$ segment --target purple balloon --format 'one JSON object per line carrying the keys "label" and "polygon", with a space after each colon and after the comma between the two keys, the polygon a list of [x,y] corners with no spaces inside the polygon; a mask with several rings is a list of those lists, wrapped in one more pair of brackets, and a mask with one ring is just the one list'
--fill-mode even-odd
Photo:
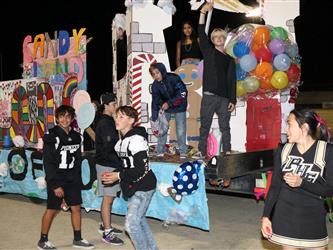
{"label": "purple balloon", "polygon": [[281,54],[285,52],[285,44],[283,40],[278,38],[274,38],[269,44],[269,49],[270,49],[272,53],[276,55]]}
{"label": "purple balloon", "polygon": [[253,31],[253,30],[246,28],[248,29],[245,29],[237,35],[239,36],[238,39],[240,41],[246,42],[248,44],[252,41],[254,32]]}

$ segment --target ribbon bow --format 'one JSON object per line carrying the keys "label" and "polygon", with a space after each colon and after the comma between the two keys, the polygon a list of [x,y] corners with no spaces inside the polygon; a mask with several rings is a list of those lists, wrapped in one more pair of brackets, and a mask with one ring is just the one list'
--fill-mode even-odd
{"label": "ribbon bow", "polygon": [[315,115],[315,118],[318,123],[318,125],[326,125],[326,124],[325,120],[320,117],[319,115]]}

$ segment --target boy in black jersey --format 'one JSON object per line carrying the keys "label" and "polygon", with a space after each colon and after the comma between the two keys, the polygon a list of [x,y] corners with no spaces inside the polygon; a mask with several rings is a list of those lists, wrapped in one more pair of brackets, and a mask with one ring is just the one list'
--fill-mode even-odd
{"label": "boy in black jersey", "polygon": [[43,140],[44,144],[43,153],[43,161],[46,177],[48,198],[47,196],[47,208],[43,215],[41,229],[41,237],[38,243],[38,249],[57,249],[48,239],[48,234],[53,220],[58,213],[60,209],[63,198],[71,209],[71,218],[74,234],[73,247],[87,249],[91,249],[95,247],[81,237],[81,202],[82,204],[81,189],[82,184],[81,175],[81,135],[69,127],[75,116],[75,111],[71,106],[62,105],[56,109],[55,115],[57,123],[55,127],[49,130],[49,133],[44,135]]}

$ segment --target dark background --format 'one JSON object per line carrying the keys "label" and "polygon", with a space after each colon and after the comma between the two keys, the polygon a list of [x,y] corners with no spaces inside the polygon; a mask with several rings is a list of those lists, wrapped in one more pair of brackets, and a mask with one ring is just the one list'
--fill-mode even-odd
{"label": "dark background", "polygon": [[[66,30],[70,32],[74,27],[78,30],[83,27],[87,28],[85,34],[93,39],[87,46],[87,67],[88,91],[93,99],[98,99],[102,92],[112,90],[112,60],[111,29],[112,19],[116,13],[125,13],[124,1],[116,0],[108,3],[103,2],[85,4],[60,1],[17,3],[13,1],[2,4],[0,18],[1,37],[0,42],[0,80],[4,81],[22,78],[22,42],[26,35],[34,36],[40,33],[48,32],[52,40],[54,30]],[[330,16],[333,4],[329,1],[300,0],[300,16],[296,18],[295,24],[296,32],[296,38],[302,58],[302,79],[303,83],[300,87],[300,91],[319,91],[328,90],[333,91],[333,83],[331,74],[333,65],[333,54],[331,46],[333,47],[331,30],[333,22]],[[181,24],[184,20],[191,20],[196,28],[198,20],[198,12],[191,11],[188,0],[175,0],[174,3],[177,9],[176,13],[173,17],[173,26],[164,31],[172,70],[175,69],[175,50],[176,42],[180,38]],[[248,22],[265,23],[261,19],[247,19],[244,15],[214,10],[210,28],[227,26],[231,29]],[[247,1],[243,0],[247,4],[252,5],[257,3],[253,0]]]}

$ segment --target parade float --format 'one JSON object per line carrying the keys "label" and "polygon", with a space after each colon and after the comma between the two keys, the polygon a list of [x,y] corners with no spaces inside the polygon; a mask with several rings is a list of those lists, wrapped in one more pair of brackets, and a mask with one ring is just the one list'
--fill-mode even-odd
{"label": "parade float", "polygon": [[[163,161],[158,161],[152,156],[151,166],[157,177],[158,185],[146,215],[170,223],[174,222],[209,230],[209,218],[206,193],[206,182],[207,174],[216,177],[224,177],[225,173],[234,179],[229,189],[254,194],[255,182],[261,182],[257,194],[264,194],[266,189],[266,172],[271,166],[268,153],[264,157],[260,153],[252,159],[252,164],[246,165],[249,158],[245,158],[242,167],[246,169],[231,176],[229,168],[236,168],[233,164],[225,163],[238,156],[260,151],[267,152],[275,147],[284,137],[287,113],[293,109],[299,83],[300,65],[297,48],[291,33],[285,23],[297,16],[298,10],[294,5],[292,14],[276,23],[263,16],[269,25],[245,24],[229,32],[226,47],[227,54],[235,58],[237,66],[237,105],[231,119],[232,146],[236,154],[225,157],[220,155],[220,133],[216,117],[213,122],[210,135],[209,152],[213,159],[206,168],[204,163],[191,158],[197,146],[199,136],[200,118],[199,112],[202,93],[202,78],[203,64],[181,66],[175,71],[188,86],[189,102],[187,113],[187,143],[191,145],[187,160],[181,161],[176,155],[177,147],[173,120],[168,133],[168,146],[171,157]],[[85,28],[69,32],[65,30],[55,31],[52,39],[47,32],[33,37],[28,34],[22,43],[23,53],[23,79],[0,82],[1,126],[0,140],[3,144],[0,157],[0,192],[21,194],[34,198],[46,199],[45,183],[42,160],[42,137],[54,124],[54,109],[63,103],[75,106],[78,122],[78,129],[82,134],[93,120],[92,107],[87,89],[86,68],[87,61],[86,48],[88,40],[84,34]],[[152,133],[149,120],[151,113],[150,105],[151,99],[150,87],[153,81],[148,70],[151,63],[162,62],[170,72],[170,66],[163,30],[172,25],[172,15],[175,11],[172,1],[159,1],[157,5],[150,1],[126,1],[127,8],[125,26],[127,37],[127,71],[124,77],[119,80],[114,76],[113,88],[121,105],[131,105],[139,111],[141,125],[147,128],[152,155],[157,139]],[[82,164],[83,196],[83,206],[87,211],[100,209],[101,197],[96,196],[96,172],[92,154],[85,152]],[[115,200],[112,213],[126,214],[126,202],[120,197]],[[119,26],[113,25],[113,39],[114,57],[116,54],[116,30]],[[158,22],[152,22],[152,17],[158,16]],[[262,167],[258,174],[251,173]],[[21,142],[17,143],[17,136],[21,137]],[[267,3],[263,9],[272,7]],[[246,181],[240,179],[247,174]],[[213,7],[221,7],[217,2]],[[200,1],[192,4],[200,6]],[[112,71],[116,72],[116,64]],[[16,142],[13,148],[12,141]]]}

